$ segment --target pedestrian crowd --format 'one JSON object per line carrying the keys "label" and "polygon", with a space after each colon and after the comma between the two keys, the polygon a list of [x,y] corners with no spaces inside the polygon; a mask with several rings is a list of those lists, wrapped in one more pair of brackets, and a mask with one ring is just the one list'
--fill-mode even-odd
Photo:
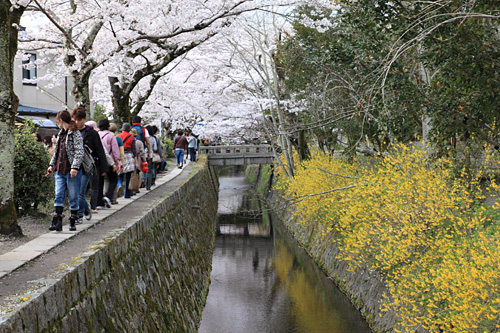
{"label": "pedestrian crowd", "polygon": [[184,156],[188,156],[189,151],[190,162],[196,162],[196,153],[199,143],[198,137],[188,131],[179,130],[174,140],[173,152],[176,156],[177,168],[182,169],[184,162]]}
{"label": "pedestrian crowd", "polygon": [[[43,138],[43,142],[51,157],[47,173],[55,176],[55,197],[54,204],[55,210],[49,230],[62,231],[64,206],[67,194],[70,210],[69,231],[76,231],[76,224],[82,223],[84,218],[88,220],[92,219],[92,214],[116,204],[119,197],[130,198],[143,189],[149,191],[155,185],[156,175],[166,171],[166,163],[163,157],[163,149],[156,126],[142,126],[140,116],[132,117],[132,124],[124,123],[119,131],[116,124],[110,123],[108,119],[101,119],[98,123],[87,120],[86,109],[77,106],[71,113],[66,110],[59,112],[56,117],[56,124],[60,129],[58,135],[53,137],[48,136]],[[177,161],[177,165],[182,168],[184,153],[191,152],[191,161],[196,161],[196,153],[197,141],[194,135],[181,132],[175,139],[174,150],[176,156],[181,156],[181,162]],[[86,166],[89,159],[93,167],[88,171]],[[88,188],[90,192],[90,202],[87,202],[86,196]]]}

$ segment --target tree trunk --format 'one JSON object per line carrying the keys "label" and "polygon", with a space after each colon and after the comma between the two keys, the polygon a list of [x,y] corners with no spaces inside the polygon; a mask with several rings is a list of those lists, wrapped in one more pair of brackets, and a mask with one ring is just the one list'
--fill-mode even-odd
{"label": "tree trunk", "polygon": [[[429,143],[429,132],[431,128],[431,121],[427,113],[427,107],[425,104],[423,108],[424,114],[421,119],[422,125],[422,139],[425,145]],[[431,83],[431,76],[429,70],[423,62],[418,63],[418,73],[419,79],[425,86],[430,87]],[[422,45],[419,44],[417,48],[418,56],[422,55],[424,51]]]}
{"label": "tree trunk", "polygon": [[[284,153],[287,165],[287,169],[289,178],[293,178],[294,176],[295,167],[293,157],[292,145],[291,145],[289,136],[286,132],[285,127],[286,121],[284,113],[279,100],[280,95],[278,88],[278,79],[276,69],[273,63],[272,71],[273,69],[273,76],[276,83],[269,89],[274,89],[274,93],[276,105],[274,109],[277,113],[279,122],[278,127],[279,131],[278,131],[282,148]],[[273,94],[270,94],[272,98]]]}
{"label": "tree trunk", "polygon": [[[424,114],[422,117],[422,138],[425,144],[429,144],[429,132],[431,128],[430,121],[431,123],[429,116],[426,114],[427,110],[427,106],[424,106]],[[425,66],[423,63],[419,63],[419,73],[420,79],[425,86],[430,86],[431,83],[429,71]]]}
{"label": "tree trunk", "polygon": [[110,86],[112,94],[113,113],[116,122],[120,124],[126,122],[130,123],[131,118],[130,105],[130,96],[125,93],[124,89],[121,88],[119,80],[117,77],[109,77]]}
{"label": "tree trunk", "polygon": [[299,156],[301,161],[307,160],[310,158],[310,154],[307,142],[305,135],[305,131],[301,129],[298,133],[298,146]]}
{"label": "tree trunk", "polygon": [[[75,107],[84,107],[89,113],[91,110],[90,89],[89,88],[90,76],[92,72],[97,66],[94,60],[83,59],[81,68],[78,70],[71,70],[70,72],[73,79],[73,83],[74,85],[72,91],[75,101]],[[71,68],[75,64],[76,60],[75,56],[70,54],[66,54],[63,61],[67,68]],[[65,43],[65,47],[69,49],[71,45],[68,40]]]}
{"label": "tree trunk", "polygon": [[14,191],[14,155],[15,143],[14,138],[15,122],[15,118],[19,101],[13,90],[13,68],[14,58],[17,50],[18,32],[16,27],[25,8],[23,7],[11,10],[11,2],[7,0],[0,0],[0,233],[5,234],[22,235],[21,227],[18,224],[13,195]]}
{"label": "tree trunk", "polygon": [[90,92],[89,85],[91,70],[87,71],[83,70],[79,72],[73,72],[72,74],[74,81],[74,85],[72,93],[75,99],[75,107],[84,107],[89,113],[91,109]]}

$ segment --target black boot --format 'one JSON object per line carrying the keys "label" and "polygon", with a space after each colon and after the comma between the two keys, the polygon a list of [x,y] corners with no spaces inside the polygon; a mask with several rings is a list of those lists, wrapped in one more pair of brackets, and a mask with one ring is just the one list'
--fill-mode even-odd
{"label": "black boot", "polygon": [[76,224],[75,226],[76,221],[78,218],[77,214],[74,214],[72,213],[69,220],[70,224],[69,231],[74,231],[78,230],[76,228]]}
{"label": "black boot", "polygon": [[53,214],[53,218],[50,228],[49,226],[49,230],[54,231],[62,231],[62,222],[64,215],[63,215],[59,213],[55,213]]}

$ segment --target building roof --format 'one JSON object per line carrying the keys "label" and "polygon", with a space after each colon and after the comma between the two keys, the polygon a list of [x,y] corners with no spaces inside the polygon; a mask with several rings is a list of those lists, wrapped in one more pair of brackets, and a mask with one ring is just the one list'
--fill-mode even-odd
{"label": "building roof", "polygon": [[55,111],[44,109],[34,107],[26,106],[20,104],[18,107],[18,108],[17,112],[22,115],[26,114],[47,115],[55,115],[59,112],[57,111]]}

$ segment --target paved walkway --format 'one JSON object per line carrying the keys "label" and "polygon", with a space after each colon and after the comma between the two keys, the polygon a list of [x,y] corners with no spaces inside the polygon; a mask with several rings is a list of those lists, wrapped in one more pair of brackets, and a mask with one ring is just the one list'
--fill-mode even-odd
{"label": "paved walkway", "polygon": [[[92,219],[88,222],[85,218],[83,224],[77,224],[77,231],[68,231],[69,224],[66,217],[63,226],[63,231],[59,232],[55,231],[50,231],[22,245],[7,253],[0,255],[0,279],[17,269],[23,266],[27,263],[36,259],[62,243],[74,237],[80,233],[92,227],[96,224],[119,211],[134,201],[149,193],[145,189],[141,189],[141,191],[130,199],[120,198],[119,204],[113,205],[108,209],[99,210],[99,213],[92,215]],[[156,187],[158,187],[179,175],[185,169],[179,169],[174,165],[169,165],[170,171],[164,174],[157,174]]]}

